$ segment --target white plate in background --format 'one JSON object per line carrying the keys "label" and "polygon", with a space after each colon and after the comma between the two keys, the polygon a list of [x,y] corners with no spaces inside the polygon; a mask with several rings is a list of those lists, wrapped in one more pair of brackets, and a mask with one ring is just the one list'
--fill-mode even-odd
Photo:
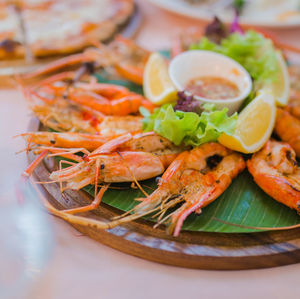
{"label": "white plate in background", "polygon": [[[300,0],[248,0],[240,19],[241,24],[245,25],[267,27],[286,28],[300,26]],[[158,6],[172,12],[194,18],[206,21],[210,21],[216,15],[221,18],[224,22],[228,23],[232,22],[234,14],[233,9],[229,7],[232,0],[148,0]]]}

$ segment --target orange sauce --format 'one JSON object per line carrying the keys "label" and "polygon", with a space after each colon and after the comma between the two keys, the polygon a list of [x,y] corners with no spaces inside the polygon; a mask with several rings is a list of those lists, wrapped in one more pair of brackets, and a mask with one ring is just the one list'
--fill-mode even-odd
{"label": "orange sauce", "polygon": [[219,100],[224,100],[236,97],[238,96],[240,92],[237,86],[232,82],[226,79],[219,77],[212,77],[206,76],[208,77],[201,77],[190,80],[186,86],[186,90],[194,95],[209,99],[216,100],[221,99]]}

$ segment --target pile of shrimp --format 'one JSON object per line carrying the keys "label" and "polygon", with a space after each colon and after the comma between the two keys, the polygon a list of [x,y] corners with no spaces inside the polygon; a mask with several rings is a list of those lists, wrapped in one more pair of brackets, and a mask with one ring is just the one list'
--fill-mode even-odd
{"label": "pile of shrimp", "polygon": [[300,67],[292,66],[288,69],[290,70],[291,86],[291,93],[289,102],[286,107],[277,109],[277,117],[275,129],[275,133],[277,134],[280,139],[290,144],[295,151],[298,157],[300,156]]}
{"label": "pile of shrimp", "polygon": [[[28,87],[21,83],[23,93],[31,109],[45,127],[52,129],[56,132],[43,131],[20,134],[27,140],[27,151],[31,151],[38,156],[23,174],[30,177],[34,170],[46,157],[61,156],[58,168],[49,175],[50,182],[58,183],[62,192],[69,189],[77,190],[91,184],[95,186],[94,199],[89,205],[66,210],[57,210],[47,202],[46,205],[50,212],[72,223],[95,226],[102,229],[107,229],[137,219],[146,215],[152,215],[157,221],[155,227],[161,224],[166,224],[168,233],[178,236],[185,220],[191,213],[201,213],[203,208],[218,198],[230,185],[234,179],[247,167],[257,184],[268,194],[276,200],[300,212],[300,170],[296,158],[300,156],[300,69],[290,68],[292,80],[292,94],[288,107],[278,108],[275,133],[284,142],[271,140],[247,161],[241,154],[228,149],[215,142],[205,143],[193,149],[185,146],[176,146],[168,140],[153,132],[142,133],[142,118],[139,114],[139,109],[142,105],[151,111],[155,108],[147,99],[119,85],[98,83],[91,74],[98,67],[113,70],[128,80],[141,84],[143,71],[149,52],[129,41],[119,37],[110,46],[98,45],[80,54],[73,55],[53,63],[33,73],[26,75],[24,79],[33,78],[70,66],[78,65],[78,69],[55,74],[42,80],[36,85]],[[106,223],[83,217],[76,214],[96,209],[99,205],[105,192],[115,182],[131,182],[141,190],[145,197],[135,199],[141,201],[134,209]],[[152,194],[147,194],[138,181],[157,177],[158,187]]]}
{"label": "pile of shrimp", "polygon": [[[95,76],[91,75],[98,69],[103,69],[108,73],[112,72],[115,78],[118,73],[121,77],[142,85],[144,66],[149,55],[148,51],[141,48],[136,45],[131,41],[119,37],[108,46],[100,44],[99,48],[91,48],[80,54],[72,55],[54,62],[32,73],[26,75],[22,78],[18,80],[22,88],[24,96],[28,102],[31,109],[44,125],[58,132],[77,132],[94,134],[102,131],[103,127],[102,123],[106,121],[107,116],[117,117],[131,115],[131,118],[124,118],[123,124],[128,121],[132,123],[134,120],[133,116],[139,116],[139,107],[143,106],[151,111],[156,107],[142,96],[133,92],[122,86],[114,84],[110,84],[98,83]],[[35,85],[24,87],[23,80],[33,79],[50,73],[59,71],[71,65],[78,68],[71,71],[65,71],[49,76]],[[140,118],[136,118],[137,123]]]}

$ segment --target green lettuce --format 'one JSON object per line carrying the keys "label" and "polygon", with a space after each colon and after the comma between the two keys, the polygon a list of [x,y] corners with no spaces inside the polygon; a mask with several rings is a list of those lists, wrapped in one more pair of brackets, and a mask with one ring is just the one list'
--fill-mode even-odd
{"label": "green lettuce", "polygon": [[204,105],[204,110],[200,115],[196,113],[192,112],[174,111],[172,104],[167,104],[155,110],[153,114],[144,108],[139,109],[141,113],[144,117],[143,122],[143,130],[147,132],[149,131],[153,131],[173,142],[175,145],[179,145],[183,143],[186,145],[190,145],[195,147],[207,142],[213,141],[217,141],[218,138],[223,132],[231,136],[234,132],[237,119],[237,113],[229,117],[227,114],[228,109],[226,108],[220,111],[215,110],[214,105]]}
{"label": "green lettuce", "polygon": [[223,54],[233,59],[241,64],[249,73],[253,79],[259,83],[268,83],[277,81],[279,68],[275,49],[271,40],[263,37],[263,35],[251,30],[244,34],[236,33],[230,35],[226,38],[222,39],[221,44],[219,45],[211,41],[205,37],[201,39],[199,43],[190,46],[190,50],[208,50]]}

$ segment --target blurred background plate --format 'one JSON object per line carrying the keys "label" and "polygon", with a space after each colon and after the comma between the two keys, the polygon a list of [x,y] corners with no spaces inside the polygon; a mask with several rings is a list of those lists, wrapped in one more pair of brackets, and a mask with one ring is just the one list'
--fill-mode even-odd
{"label": "blurred background plate", "polygon": [[[35,61],[29,63],[22,59],[0,60],[0,76],[4,76],[21,75],[33,71],[41,66],[46,64],[64,56],[51,56],[53,57],[37,58],[33,60]],[[113,35],[120,34],[127,38],[133,38],[137,32],[140,26],[141,22],[141,16],[137,5],[135,5],[134,12],[130,17],[123,25],[119,26],[117,30]],[[111,39],[107,41],[108,43]]]}
{"label": "blurred background plate", "polygon": [[[242,25],[257,26],[263,27],[286,28],[300,26],[300,0],[247,0],[240,19]],[[216,15],[222,19],[225,23],[231,23],[234,16],[234,12],[231,5],[234,0],[148,0],[158,6],[172,12],[190,17],[196,18],[205,21],[211,21],[212,17]]]}

